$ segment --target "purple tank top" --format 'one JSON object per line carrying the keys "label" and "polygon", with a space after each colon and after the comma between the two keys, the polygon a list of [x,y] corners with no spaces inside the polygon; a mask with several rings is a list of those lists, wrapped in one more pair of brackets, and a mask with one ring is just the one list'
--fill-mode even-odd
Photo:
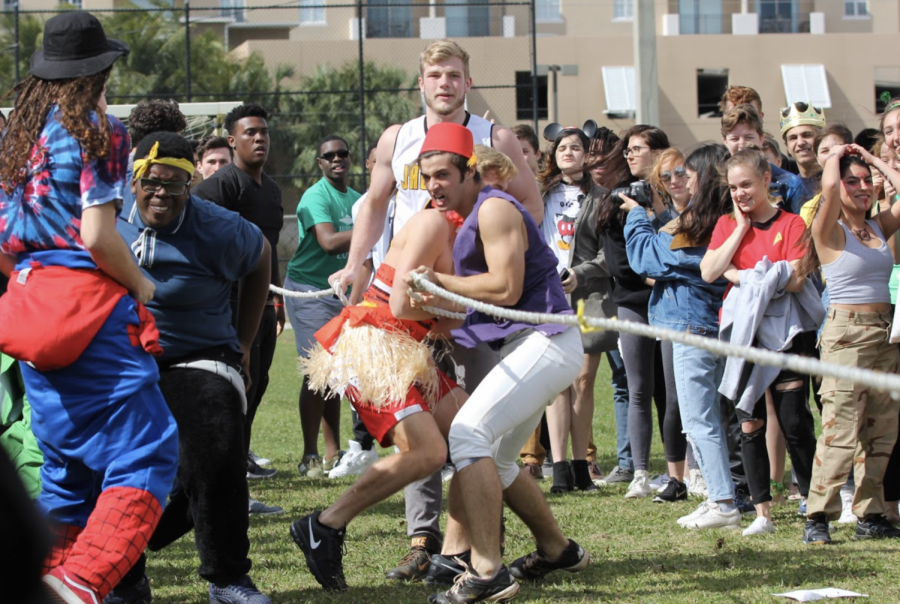
{"label": "purple tank top", "polygon": [[[471,213],[466,219],[458,232],[453,251],[455,274],[465,277],[488,272],[483,252],[478,247],[478,212],[485,199],[492,197],[502,198],[513,204],[523,216],[528,239],[528,248],[525,253],[525,271],[523,292],[519,300],[508,308],[531,312],[561,314],[573,314],[574,312],[566,299],[557,270],[557,260],[533,218],[518,201],[506,193],[488,186],[481,190]],[[527,329],[533,329],[548,336],[566,331],[567,326],[554,324],[533,324],[496,318],[469,308],[464,326],[451,332],[456,342],[470,349],[483,341],[500,346],[504,338],[514,333]]]}

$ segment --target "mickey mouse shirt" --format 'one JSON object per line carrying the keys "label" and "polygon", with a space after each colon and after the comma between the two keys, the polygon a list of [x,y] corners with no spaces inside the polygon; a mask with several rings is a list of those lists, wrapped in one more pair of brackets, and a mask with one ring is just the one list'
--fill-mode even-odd
{"label": "mickey mouse shirt", "polygon": [[568,266],[570,251],[573,242],[576,218],[580,210],[585,196],[580,186],[560,183],[550,193],[546,201],[544,219],[541,226],[545,239],[557,258],[557,272],[561,273]]}

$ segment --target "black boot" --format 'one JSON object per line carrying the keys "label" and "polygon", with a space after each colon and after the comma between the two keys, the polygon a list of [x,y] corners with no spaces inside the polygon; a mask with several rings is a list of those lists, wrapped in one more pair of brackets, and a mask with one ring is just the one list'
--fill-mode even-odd
{"label": "black boot", "polygon": [[550,490],[551,493],[559,493],[572,491],[574,487],[574,479],[569,461],[553,462],[553,484]]}
{"label": "black boot", "polygon": [[574,488],[580,491],[596,491],[600,489],[593,483],[590,476],[588,462],[585,460],[572,460],[572,466],[574,477]]}

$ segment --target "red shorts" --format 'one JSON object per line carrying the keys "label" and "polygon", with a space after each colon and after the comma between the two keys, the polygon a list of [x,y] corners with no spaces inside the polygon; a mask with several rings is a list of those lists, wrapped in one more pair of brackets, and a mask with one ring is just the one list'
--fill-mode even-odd
{"label": "red shorts", "polygon": [[[379,443],[383,447],[389,447],[394,444],[388,434],[393,427],[406,417],[415,413],[429,411],[429,407],[416,386],[411,386],[405,400],[378,408],[359,402],[356,389],[352,387],[348,387],[345,392],[346,395],[369,432]],[[444,373],[438,369],[439,386],[438,401],[458,385]]]}

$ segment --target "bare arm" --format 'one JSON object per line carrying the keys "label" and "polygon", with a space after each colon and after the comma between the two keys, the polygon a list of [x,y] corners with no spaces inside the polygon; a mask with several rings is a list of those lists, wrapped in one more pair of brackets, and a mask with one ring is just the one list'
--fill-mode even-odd
{"label": "bare arm", "polygon": [[436,273],[422,266],[414,272],[423,272],[442,287],[457,294],[502,306],[511,306],[520,299],[524,287],[525,253],[527,249],[527,239],[522,216],[512,204],[499,198],[489,198],[483,202],[479,211],[479,231],[488,270],[484,273],[466,277]]}
{"label": "bare arm", "polygon": [[830,253],[841,253],[843,245],[841,241],[842,229],[838,228],[838,221],[841,210],[840,189],[841,185],[840,160],[846,153],[848,146],[840,145],[834,147],[826,160],[822,176],[822,195],[818,212],[811,226],[812,236],[821,260],[826,263],[834,260]]}
{"label": "bare arm", "polygon": [[313,229],[316,238],[321,248],[329,255],[335,255],[346,252],[350,249],[353,230],[341,231],[336,231],[333,224],[325,222],[314,225]]}
{"label": "bare arm", "polygon": [[81,236],[84,245],[99,268],[129,290],[138,301],[145,303],[152,299],[155,291],[155,285],[144,276],[137,264],[131,251],[116,229],[116,206],[114,201],[84,209],[82,213]]}
{"label": "bare arm", "polygon": [[380,138],[376,150],[376,163],[372,171],[372,178],[365,201],[363,202],[353,229],[356,234],[352,239],[349,251],[348,261],[345,268],[328,277],[329,284],[340,278],[341,289],[345,289],[354,282],[362,264],[384,231],[384,225],[390,197],[395,186],[391,165],[394,147],[400,126],[394,125],[387,129]]}
{"label": "bare arm", "polygon": [[17,260],[16,256],[9,255],[4,253],[0,253],[0,272],[7,276],[14,270]]}
{"label": "bare arm", "polygon": [[702,279],[708,283],[711,283],[723,275],[732,265],[732,259],[743,238],[750,228],[750,221],[735,204],[734,210],[737,226],[734,231],[718,249],[708,249],[700,264]]}
{"label": "bare arm", "polygon": [[[400,257],[395,266],[395,275],[405,275],[415,268],[423,266],[434,269],[441,255],[448,252],[448,246],[440,243],[448,241],[450,224],[441,216],[434,212],[418,212],[407,224],[404,228],[405,239]],[[391,313],[398,319],[417,320],[433,318],[434,315],[413,306],[405,288],[399,280],[395,280],[395,285],[392,289],[390,300]]]}
{"label": "bare arm", "polygon": [[526,162],[518,140],[509,129],[495,125],[492,134],[494,147],[505,154],[512,160],[518,171],[517,176],[511,180],[508,186],[508,193],[523,205],[539,226],[542,222],[544,217],[544,204],[534,176]]}
{"label": "bare arm", "polygon": [[374,264],[372,258],[367,258],[364,262],[355,280],[352,285],[352,289],[348,298],[351,305],[357,304],[363,299],[363,295],[371,282],[374,270]]}
{"label": "bare arm", "polygon": [[785,287],[785,291],[795,293],[801,292],[804,287],[807,275],[800,272],[800,265],[803,260],[792,260],[790,263],[794,270],[793,274],[788,283]]}
{"label": "bare arm", "polygon": [[255,268],[243,280],[243,285],[240,289],[240,297],[237,307],[241,310],[237,319],[237,333],[243,355],[243,366],[247,379],[246,388],[250,387],[250,370],[249,366],[250,358],[249,352],[259,327],[268,294],[271,275],[271,247],[267,240],[263,237],[263,248]]}

